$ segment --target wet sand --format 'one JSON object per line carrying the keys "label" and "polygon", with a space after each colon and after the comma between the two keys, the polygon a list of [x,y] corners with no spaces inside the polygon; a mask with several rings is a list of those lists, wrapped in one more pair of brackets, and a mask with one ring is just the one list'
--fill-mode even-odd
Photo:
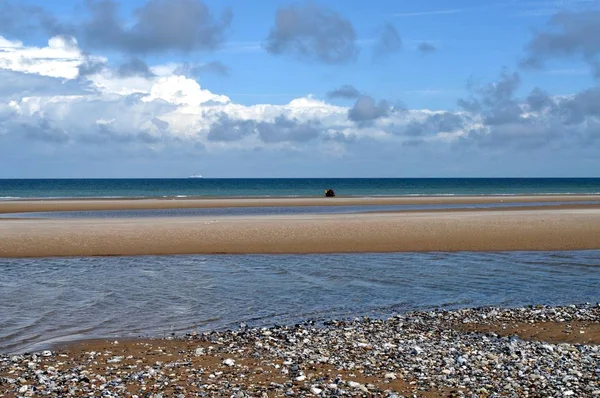
{"label": "wet sand", "polygon": [[49,199],[0,201],[0,213],[64,211],[117,210],[150,209],[199,208],[252,207],[320,206],[392,205],[447,204],[519,203],[551,202],[583,202],[600,201],[600,195],[540,195],[538,196],[434,196],[412,197],[343,197],[327,198],[323,197],[303,198],[193,198],[113,199],[63,199],[59,200]]}
{"label": "wet sand", "polygon": [[578,321],[570,322],[538,322],[530,323],[522,322],[495,322],[488,324],[469,324],[465,325],[459,324],[454,327],[459,331],[483,333],[494,333],[501,337],[516,336],[527,341],[535,341],[546,342],[556,344],[564,343],[575,344],[585,344],[600,345],[600,323],[596,322],[582,322]]}
{"label": "wet sand", "polygon": [[577,209],[483,210],[311,215],[147,218],[125,219],[0,220],[0,257],[16,257],[193,254],[301,253],[437,251],[571,250],[586,249],[600,249],[600,209],[594,207]]}

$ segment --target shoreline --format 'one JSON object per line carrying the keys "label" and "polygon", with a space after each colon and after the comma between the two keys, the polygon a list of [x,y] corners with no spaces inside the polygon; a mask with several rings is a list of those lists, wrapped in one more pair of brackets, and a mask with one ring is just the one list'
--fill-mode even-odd
{"label": "shoreline", "polygon": [[255,254],[346,253],[440,251],[583,250],[600,249],[600,207],[576,209],[478,210],[455,211],[300,215],[139,218],[75,219],[20,219],[0,220],[0,257],[31,257],[195,254]]}
{"label": "shoreline", "polygon": [[[600,359],[600,303],[556,307],[534,306],[515,308],[469,308],[451,311],[435,310],[424,312],[412,312],[383,319],[332,320],[321,326],[308,321],[294,326],[275,326],[268,328],[251,328],[241,325],[239,329],[220,332],[191,333],[177,337],[158,339],[102,339],[78,341],[55,346],[51,350],[8,357],[0,355],[0,393],[29,395],[33,392],[63,395],[96,395],[102,391],[121,396],[163,394],[167,396],[205,394],[212,396],[325,396],[338,395],[349,396],[409,394],[421,397],[508,395],[597,396],[600,392],[597,377],[597,364]],[[522,325],[513,332],[512,325]]]}
{"label": "shoreline", "polygon": [[145,198],[113,199],[34,199],[4,200],[0,201],[0,214],[32,212],[69,211],[113,210],[192,208],[258,207],[326,206],[383,205],[468,204],[507,203],[526,203],[581,202],[600,201],[600,195],[548,195],[496,196],[392,196],[370,197],[366,196],[329,198],[321,197],[268,197],[260,198],[254,197],[178,198]]}

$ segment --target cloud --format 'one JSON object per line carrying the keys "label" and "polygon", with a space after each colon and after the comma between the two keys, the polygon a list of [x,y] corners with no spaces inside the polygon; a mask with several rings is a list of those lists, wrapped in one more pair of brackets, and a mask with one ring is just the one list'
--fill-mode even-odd
{"label": "cloud", "polygon": [[221,114],[217,121],[211,125],[207,137],[208,141],[222,142],[238,141],[245,137],[255,133],[256,123],[254,120],[236,120],[231,118],[226,114]]}
{"label": "cloud", "polygon": [[558,149],[570,146],[587,146],[597,143],[600,115],[600,87],[594,87],[569,96],[552,96],[543,90],[536,87],[523,99],[514,96],[520,85],[520,78],[518,74],[504,70],[497,82],[474,88],[475,95],[471,98],[459,100],[459,105],[468,112],[471,122],[465,126],[467,131],[460,138],[464,144],[470,143],[486,147],[495,148],[510,147],[521,150],[535,150],[548,147]]}
{"label": "cloud", "polygon": [[78,67],[78,76],[84,77],[101,73],[105,69],[107,68],[107,64],[105,60],[101,60],[92,58],[87,56],[85,56],[82,60]]}
{"label": "cloud", "polygon": [[523,111],[521,104],[516,101],[513,97],[521,83],[520,75],[515,72],[511,73],[507,70],[503,70],[498,81],[484,86],[475,88],[475,96],[469,99],[459,99],[458,104],[465,110],[472,113],[479,113],[485,125],[500,125],[520,121]]}
{"label": "cloud", "polygon": [[283,115],[279,115],[272,123],[264,122],[258,123],[257,127],[258,133],[262,141],[267,143],[288,142],[306,142],[315,139],[320,135],[322,128],[321,122],[313,121],[301,122],[296,119],[289,119]]}
{"label": "cloud", "polygon": [[297,119],[292,119],[288,118],[284,115],[277,116],[273,121],[237,120],[231,118],[225,114],[221,114],[218,120],[212,124],[208,133],[207,137],[209,141],[222,142],[227,142],[238,141],[253,135],[265,143],[298,142],[305,142],[318,138],[324,128],[319,121],[312,121],[302,122]]}
{"label": "cloud", "polygon": [[466,126],[466,120],[460,115],[449,112],[439,112],[427,116],[425,120],[421,121],[414,121],[410,123],[402,130],[397,132],[413,137],[420,137],[426,135],[435,135],[439,133],[447,133],[456,131],[462,129]]}
{"label": "cloud", "polygon": [[348,112],[349,119],[355,122],[369,122],[388,115],[391,109],[390,104],[384,100],[377,102],[370,96],[362,95],[357,100],[352,108]]}
{"label": "cloud", "polygon": [[423,54],[429,54],[433,53],[437,51],[437,47],[436,47],[432,44],[428,42],[421,42],[418,46],[417,50]]}
{"label": "cloud", "polygon": [[139,76],[147,78],[153,77],[154,75],[150,70],[146,63],[135,56],[119,66],[117,72],[120,77],[126,77]]}
{"label": "cloud", "polygon": [[333,11],[308,2],[304,6],[290,5],[279,9],[276,14],[275,25],[271,30],[265,42],[265,49],[270,53],[276,55],[289,54],[300,60],[308,62],[318,62],[328,64],[341,64],[354,61],[358,53],[354,28],[349,21]]}
{"label": "cloud", "polygon": [[232,20],[232,11],[225,11],[219,19],[215,18],[207,6],[200,0],[150,0],[134,11],[132,23],[127,26],[120,22],[117,15],[117,3],[110,0],[87,0],[90,17],[80,27],[87,44],[93,48],[112,49],[135,54],[142,54],[174,51],[183,52],[213,50],[220,46],[224,39],[225,32]]}
{"label": "cloud", "polygon": [[175,74],[182,74],[187,76],[200,77],[208,73],[217,75],[222,76],[228,76],[230,73],[230,68],[226,65],[219,61],[213,61],[203,64],[194,64],[186,63],[176,68],[174,71]]}
{"label": "cloud", "polygon": [[358,98],[361,94],[356,88],[351,85],[344,85],[329,92],[325,95],[329,98],[338,98],[351,99]]}
{"label": "cloud", "polygon": [[78,68],[82,62],[83,54],[81,50],[77,47],[77,43],[72,38],[63,36],[58,36],[50,38],[46,47],[30,47],[24,46],[22,42],[6,40],[4,37],[0,36],[0,69],[5,69],[29,73],[35,73],[46,76],[65,78],[74,78],[78,76],[79,72]]}
{"label": "cloud", "polygon": [[526,57],[520,64],[525,67],[543,67],[546,61],[556,58],[579,57],[591,64],[593,68],[597,65],[595,59],[600,53],[600,11],[588,10],[579,12],[563,12],[552,16],[545,30],[538,31],[526,46]]}
{"label": "cloud", "polygon": [[73,27],[67,24],[60,23],[56,18],[47,12],[41,7],[29,5],[19,2],[5,0],[0,3],[0,34],[16,37],[28,37],[37,32],[41,32],[52,36],[63,35],[74,35]]}
{"label": "cloud", "polygon": [[399,52],[402,48],[402,39],[393,25],[388,23],[384,27],[376,43],[373,52],[375,58],[381,57],[395,53]]}
{"label": "cloud", "polygon": [[65,96],[84,95],[89,93],[93,88],[88,85],[77,82],[73,80],[69,80],[16,71],[0,69],[0,80],[3,84],[0,84],[0,101],[8,99],[20,99],[24,97],[55,96]]}
{"label": "cloud", "polygon": [[60,128],[52,126],[48,120],[42,119],[37,119],[11,128],[13,134],[17,135],[21,135],[28,139],[56,144],[62,144],[69,141],[69,137],[67,133]]}
{"label": "cloud", "polygon": [[[324,153],[334,156],[354,156],[365,144],[383,149],[416,145],[439,146],[448,144],[486,146],[518,146],[520,135],[525,146],[562,145],[572,136],[571,142],[589,146],[598,141],[600,91],[591,89],[571,96],[554,97],[538,88],[521,99],[517,95],[521,82],[519,74],[504,70],[496,82],[472,87],[472,95],[462,100],[463,110],[459,112],[406,109],[401,111],[384,100],[378,101],[349,85],[342,86],[328,93],[329,98],[356,98],[353,106],[338,106],[309,96],[297,98],[285,104],[267,104],[243,105],[201,86],[199,82],[177,72],[191,65],[170,64],[148,65],[133,58],[113,70],[106,59],[94,57],[80,50],[76,42],[62,37],[50,39],[48,47],[26,47],[22,43],[3,39],[0,45],[7,49],[1,56],[0,78],[4,83],[0,89],[0,133],[4,142],[9,139],[25,143],[39,142],[42,148],[65,148],[74,151],[105,151],[116,150],[155,156],[184,148],[186,153],[202,152],[210,155],[259,151],[300,154]],[[83,77],[81,69],[91,70]]]}
{"label": "cloud", "polygon": [[548,93],[537,87],[531,91],[531,92],[526,99],[526,102],[530,110],[534,112],[538,112],[552,105],[553,103],[551,96]]}
{"label": "cloud", "polygon": [[85,47],[121,51],[127,54],[146,54],[170,52],[186,52],[213,50],[217,48],[223,43],[226,31],[232,21],[232,13],[228,9],[217,19],[202,0],[149,0],[135,10],[126,23],[120,20],[118,10],[118,2],[111,0],[86,0],[86,15],[76,23],[61,23],[47,11],[39,7],[7,1],[0,3],[0,33],[18,37],[27,37],[40,31],[51,36],[65,35],[78,38]]}

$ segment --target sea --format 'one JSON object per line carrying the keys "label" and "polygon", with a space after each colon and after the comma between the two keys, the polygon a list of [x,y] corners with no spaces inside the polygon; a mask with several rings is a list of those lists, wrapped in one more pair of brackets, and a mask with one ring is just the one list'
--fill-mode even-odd
{"label": "sea", "polygon": [[[600,302],[600,250],[587,251],[513,252],[400,253],[273,255],[195,255],[0,259],[0,353],[18,353],[42,350],[63,342],[93,338],[114,338],[159,337],[214,330],[236,329],[242,323],[255,327],[297,323],[309,320],[319,323],[332,319],[351,319],[364,316],[385,317],[410,311],[490,306],[513,307],[532,305],[560,305]],[[0,197],[5,200],[13,198],[88,198],[225,197],[299,197],[322,196],[324,189],[333,188],[339,196],[541,195],[558,194],[600,194],[600,179],[225,179],[191,178],[187,179],[110,179],[0,180]],[[246,215],[376,211],[382,208],[355,206],[333,208],[316,206],[303,208],[189,209],[112,212],[62,212],[43,215],[50,218],[129,217],[185,215],[190,217],[212,215]]]}
{"label": "sea", "polygon": [[463,195],[530,195],[565,194],[600,194],[600,178],[404,178],[370,178],[278,179],[235,179],[186,178],[182,179],[0,179],[0,201],[21,198],[93,198],[196,197],[304,197],[323,196],[325,189],[332,189],[340,196],[440,196]]}

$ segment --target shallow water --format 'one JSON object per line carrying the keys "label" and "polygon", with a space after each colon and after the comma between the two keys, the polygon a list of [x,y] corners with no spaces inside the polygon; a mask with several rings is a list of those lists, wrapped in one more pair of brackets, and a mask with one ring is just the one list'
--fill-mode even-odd
{"label": "shallow water", "polygon": [[167,334],[237,327],[240,322],[256,325],[292,323],[310,318],[319,320],[363,315],[378,316],[413,310],[486,306],[518,306],[532,304],[563,304],[600,301],[600,251],[568,252],[432,253],[203,256],[161,256],[17,259],[0,259],[0,352],[15,352],[40,349],[53,342],[95,337],[161,336]]}

